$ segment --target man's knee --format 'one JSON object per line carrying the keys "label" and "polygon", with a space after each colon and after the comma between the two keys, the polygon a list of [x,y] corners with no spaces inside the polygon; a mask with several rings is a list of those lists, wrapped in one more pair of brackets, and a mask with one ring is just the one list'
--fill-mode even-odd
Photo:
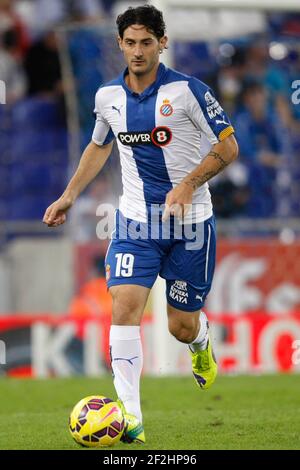
{"label": "man's knee", "polygon": [[185,324],[179,321],[174,321],[171,319],[169,319],[169,330],[172,335],[179,341],[188,344],[192,343],[192,342],[195,338],[197,336],[197,332],[194,324]]}
{"label": "man's knee", "polygon": [[197,336],[199,331],[199,312],[187,312],[181,311],[172,306],[168,303],[168,324],[170,333],[179,341],[187,344],[192,343]]}

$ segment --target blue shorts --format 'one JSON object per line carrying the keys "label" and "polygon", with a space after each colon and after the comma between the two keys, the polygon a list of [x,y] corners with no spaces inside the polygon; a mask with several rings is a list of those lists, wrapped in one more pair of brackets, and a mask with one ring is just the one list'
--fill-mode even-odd
{"label": "blue shorts", "polygon": [[130,219],[125,218],[121,212],[117,211],[116,223],[105,261],[106,277],[108,287],[124,284],[132,284],[144,286],[148,288],[152,287],[158,275],[166,280],[166,292],[167,302],[172,306],[180,310],[193,312],[198,310],[204,305],[205,299],[210,290],[215,266],[216,240],[215,220],[213,216],[205,221],[197,224],[179,225],[175,218],[171,217],[167,236],[162,230],[162,224],[154,230],[147,224],[139,223]]}

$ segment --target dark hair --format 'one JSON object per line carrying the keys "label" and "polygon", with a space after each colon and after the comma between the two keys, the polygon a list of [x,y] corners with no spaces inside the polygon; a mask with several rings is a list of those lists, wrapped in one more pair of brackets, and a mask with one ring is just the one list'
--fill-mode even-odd
{"label": "dark hair", "polygon": [[123,13],[118,16],[116,22],[117,23],[119,36],[123,39],[123,35],[125,30],[130,26],[134,24],[144,25],[149,32],[153,33],[156,37],[158,39],[162,38],[165,34],[165,23],[163,17],[162,12],[157,9],[151,5],[145,5],[134,8],[130,7]]}
{"label": "dark hair", "polygon": [[242,85],[239,95],[238,101],[243,101],[249,94],[257,92],[262,92],[266,91],[266,88],[261,80],[254,78],[248,78],[243,81],[241,85]]}

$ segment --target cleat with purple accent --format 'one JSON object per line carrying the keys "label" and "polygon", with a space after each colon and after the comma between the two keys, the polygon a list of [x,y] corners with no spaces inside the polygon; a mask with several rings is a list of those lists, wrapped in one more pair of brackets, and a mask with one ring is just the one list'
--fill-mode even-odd
{"label": "cleat with purple accent", "polygon": [[190,351],[192,362],[193,375],[197,384],[202,389],[208,389],[214,382],[216,378],[218,369],[215,357],[212,348],[211,343],[209,338],[206,350],[201,351],[199,350],[195,352]]}

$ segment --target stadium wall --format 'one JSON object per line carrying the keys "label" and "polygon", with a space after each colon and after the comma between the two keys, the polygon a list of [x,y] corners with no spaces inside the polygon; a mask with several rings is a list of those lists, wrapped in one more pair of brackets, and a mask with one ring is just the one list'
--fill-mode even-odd
{"label": "stadium wall", "polygon": [[[6,346],[6,364],[1,366],[1,374],[18,377],[22,376],[37,377],[70,376],[77,374],[92,376],[99,376],[110,372],[110,364],[108,343],[110,318],[106,316],[77,319],[67,316],[59,318],[50,315],[36,316],[2,317],[0,321],[0,337]],[[300,372],[300,313],[287,315],[283,318],[261,312],[237,317],[229,314],[218,317],[210,314],[212,335],[220,372],[233,374],[254,373]],[[190,375],[190,359],[186,345],[182,344],[170,337],[169,351],[170,355],[164,366],[163,374],[157,373],[157,362],[161,363],[153,334],[153,319],[149,317],[144,320],[142,327],[142,338],[144,353],[144,374],[155,375]]]}
{"label": "stadium wall", "polygon": [[[105,246],[96,242],[74,245],[64,240],[19,241],[10,247],[10,257],[19,261],[12,268],[13,277],[12,292],[19,292],[17,306],[22,306],[21,310],[13,309],[0,317],[0,339],[6,344],[7,362],[1,368],[1,373],[11,376],[28,376],[39,377],[81,375],[98,376],[110,372],[108,339],[111,315],[111,300],[106,288],[105,278],[93,278],[96,256],[104,256]],[[212,291],[205,306],[211,322],[211,331],[221,373],[300,372],[300,271],[299,267],[300,241],[286,244],[274,239],[247,238],[238,240],[226,239],[219,240],[216,271]],[[147,306],[142,327],[144,354],[144,373],[155,375],[190,374],[190,359],[185,345],[177,342],[167,331],[165,304],[153,295]],[[163,325],[166,341],[161,351],[157,329]],[[155,319],[153,313],[154,308],[160,311],[160,326]],[[65,306],[64,315],[57,315],[55,308]]]}
{"label": "stadium wall", "polygon": [[68,238],[62,237],[53,239],[31,238],[20,238],[9,243],[5,251],[0,258],[0,275],[2,279],[0,291],[1,298],[0,307],[0,312],[32,312],[51,311],[53,315],[66,311],[73,294],[73,244]]}

